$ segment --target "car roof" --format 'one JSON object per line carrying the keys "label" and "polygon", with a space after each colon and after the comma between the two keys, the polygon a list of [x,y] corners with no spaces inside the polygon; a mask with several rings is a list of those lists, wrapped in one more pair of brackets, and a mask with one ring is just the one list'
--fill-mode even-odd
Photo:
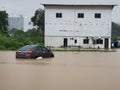
{"label": "car roof", "polygon": [[18,50],[22,51],[26,50],[30,50],[38,46],[40,47],[44,47],[45,46],[35,45],[26,45],[22,47]]}
{"label": "car roof", "polygon": [[30,46],[35,47],[38,46],[43,47],[45,46],[37,45],[27,45],[25,46]]}

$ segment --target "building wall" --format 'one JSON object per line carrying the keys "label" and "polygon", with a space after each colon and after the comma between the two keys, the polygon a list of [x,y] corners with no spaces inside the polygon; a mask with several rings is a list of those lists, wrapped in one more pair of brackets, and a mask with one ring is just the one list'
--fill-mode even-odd
{"label": "building wall", "polygon": [[[81,43],[83,42],[82,39],[88,37],[90,40],[90,37],[99,38],[109,38],[110,41],[111,35],[111,20],[112,8],[108,6],[102,6],[104,7],[96,6],[46,6],[45,11],[45,45],[48,46],[58,46],[56,47],[63,45],[63,38],[65,37],[69,37],[68,39],[68,45],[80,45],[84,47],[88,47],[86,46],[88,45],[84,45]],[[69,40],[72,36],[75,39],[77,36],[77,44],[71,43],[73,42]],[[78,18],[77,15],[79,13],[84,13],[84,18]],[[95,18],[94,15],[96,13],[101,13],[101,18]],[[62,13],[62,18],[56,18],[56,13]],[[104,49],[104,45],[100,45],[102,49],[103,47]],[[90,46],[89,44],[88,46],[89,48]],[[97,48],[97,45],[96,46]]]}
{"label": "building wall", "polygon": [[[85,48],[104,48],[105,42],[105,38],[104,37],[100,39],[102,39],[103,40],[103,44],[93,44],[93,40],[91,39],[89,39],[89,44],[85,44],[84,45],[83,40],[87,38],[85,37],[72,37],[73,38],[75,39],[71,40],[71,37],[52,37],[53,36],[49,37],[45,37],[45,45],[48,46],[59,47],[63,47],[64,45],[64,38],[67,38],[68,41],[67,44],[69,47],[74,46]],[[110,49],[111,45],[111,38],[107,38],[109,39],[109,46],[108,46]],[[75,43],[75,40],[77,40],[77,43]]]}

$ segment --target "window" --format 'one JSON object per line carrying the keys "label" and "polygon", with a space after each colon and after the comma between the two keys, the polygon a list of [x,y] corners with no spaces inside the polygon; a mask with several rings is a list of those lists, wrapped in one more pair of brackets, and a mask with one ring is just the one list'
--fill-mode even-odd
{"label": "window", "polygon": [[74,41],[75,45],[77,43],[77,39],[75,39]]}
{"label": "window", "polygon": [[42,47],[42,51],[47,52],[49,52],[49,50],[47,49],[48,48]]}
{"label": "window", "polygon": [[84,39],[83,42],[85,44],[89,44],[89,39]]}
{"label": "window", "polygon": [[95,18],[101,18],[101,13],[95,13]]}
{"label": "window", "polygon": [[101,39],[97,39],[96,42],[96,44],[103,44],[103,40]]}
{"label": "window", "polygon": [[74,38],[70,38],[70,40],[74,40]]}
{"label": "window", "polygon": [[84,13],[78,13],[78,18],[84,18]]}
{"label": "window", "polygon": [[39,46],[38,45],[35,49],[35,50],[40,51],[41,51],[41,47]]}
{"label": "window", "polygon": [[56,13],[56,18],[62,18],[62,13]]}

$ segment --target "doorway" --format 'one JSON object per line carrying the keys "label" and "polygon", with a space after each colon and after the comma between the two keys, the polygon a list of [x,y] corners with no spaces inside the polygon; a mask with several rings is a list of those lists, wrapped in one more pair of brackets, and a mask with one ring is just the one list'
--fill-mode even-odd
{"label": "doorway", "polygon": [[107,38],[105,38],[105,42],[104,46],[107,50],[109,47],[109,39]]}
{"label": "doorway", "polygon": [[68,41],[68,39],[66,38],[64,38],[63,46],[66,47],[67,47]]}

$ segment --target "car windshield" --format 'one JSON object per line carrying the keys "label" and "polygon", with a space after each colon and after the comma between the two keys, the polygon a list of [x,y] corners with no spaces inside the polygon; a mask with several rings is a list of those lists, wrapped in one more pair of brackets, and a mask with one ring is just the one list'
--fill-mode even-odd
{"label": "car windshield", "polygon": [[34,47],[36,46],[32,46],[28,45],[26,46],[25,46],[18,50],[23,51],[25,51],[30,50]]}

